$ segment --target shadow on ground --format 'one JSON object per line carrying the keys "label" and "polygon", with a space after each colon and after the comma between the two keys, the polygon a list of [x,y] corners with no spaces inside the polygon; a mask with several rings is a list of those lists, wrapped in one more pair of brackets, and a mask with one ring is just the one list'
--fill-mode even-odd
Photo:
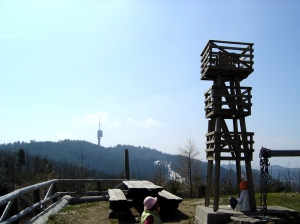
{"label": "shadow on ground", "polygon": [[188,216],[179,210],[177,209],[178,210],[166,212],[162,213],[161,218],[162,222],[165,223],[178,223],[184,220],[188,220],[189,218]]}
{"label": "shadow on ground", "polygon": [[[183,221],[188,221],[189,219],[189,217],[185,214],[179,210],[178,209],[174,211],[163,211],[161,215],[161,219],[163,223],[179,223]],[[139,223],[140,223],[140,219],[142,212],[142,211],[140,208],[136,209],[135,207],[131,207],[128,211],[128,212],[118,216],[118,223],[120,224]],[[192,219],[191,222],[192,224]],[[190,222],[185,222],[188,223]]]}

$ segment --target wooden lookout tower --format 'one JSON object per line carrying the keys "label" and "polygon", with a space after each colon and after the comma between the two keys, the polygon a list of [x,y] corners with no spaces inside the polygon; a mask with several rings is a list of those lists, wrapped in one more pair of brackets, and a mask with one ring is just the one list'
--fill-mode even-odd
{"label": "wooden lookout tower", "polygon": [[[217,211],[219,207],[220,162],[221,160],[236,161],[237,184],[242,180],[241,171],[241,161],[245,161],[246,172],[249,188],[251,210],[256,210],[251,164],[254,149],[253,148],[253,132],[247,132],[245,118],[251,114],[251,87],[244,87],[240,86],[240,82],[248,77],[253,71],[253,43],[209,40],[201,55],[201,80],[209,80],[213,81],[213,85],[204,93],[205,97],[205,115],[208,120],[208,132],[206,135],[206,159],[208,160],[207,175],[207,181],[205,201],[205,207],[209,206],[213,179],[215,180],[214,189],[214,203],[213,210]],[[215,177],[213,178],[213,161],[215,161]]]}

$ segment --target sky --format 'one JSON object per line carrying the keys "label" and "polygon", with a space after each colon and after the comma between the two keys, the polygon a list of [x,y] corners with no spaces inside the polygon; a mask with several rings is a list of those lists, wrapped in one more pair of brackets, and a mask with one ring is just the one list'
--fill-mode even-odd
{"label": "sky", "polygon": [[[252,115],[246,118],[247,132],[254,132],[254,153],[252,167],[259,168],[259,151],[262,146],[271,149],[300,149],[300,85],[299,59],[300,45],[300,1],[294,0],[239,1],[231,0],[218,1],[192,0],[181,1],[177,0],[111,1],[101,0],[22,0],[0,0],[0,144],[18,141],[57,141],[67,139],[88,141],[97,144],[97,132],[100,123],[103,134],[101,145],[107,147],[119,144],[150,147],[169,154],[179,154],[178,148],[184,145],[189,137],[196,142],[200,151],[200,159],[205,160],[205,145],[208,122],[204,114],[204,92],[212,85],[212,81],[200,81],[200,54],[209,40],[221,40],[254,43],[254,72],[246,79],[240,85],[252,87]],[[293,158],[271,158],[269,163],[285,166],[298,167],[299,156]]]}

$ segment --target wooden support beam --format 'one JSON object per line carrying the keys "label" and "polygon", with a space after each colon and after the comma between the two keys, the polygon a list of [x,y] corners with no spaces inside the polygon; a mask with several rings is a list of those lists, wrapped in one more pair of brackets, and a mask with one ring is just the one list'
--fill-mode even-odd
{"label": "wooden support beam", "polygon": [[250,161],[245,161],[246,170],[248,185],[248,189],[249,193],[250,203],[251,211],[256,211],[256,205],[255,196],[253,180],[252,172],[251,163]]}
{"label": "wooden support beam", "polygon": [[125,161],[124,164],[125,162],[125,177],[128,181],[130,179],[129,174],[129,160],[128,149],[126,149],[124,150],[125,154],[125,159],[124,157]]}
{"label": "wooden support beam", "polygon": [[[216,160],[215,163],[215,184],[214,189],[215,187],[214,198],[214,204],[213,209],[215,213],[219,208],[219,198],[220,182],[220,160]],[[216,154],[218,154],[217,152]]]}
{"label": "wooden support beam", "polygon": [[5,218],[10,210],[11,207],[14,201],[15,200],[12,200],[8,202],[6,206],[4,211],[1,216],[0,221],[1,223],[4,219],[5,221]]}
{"label": "wooden support beam", "polygon": [[291,157],[300,156],[300,150],[270,150],[269,153],[269,158],[274,157]]}
{"label": "wooden support beam", "polygon": [[[11,216],[17,215],[19,212],[19,198],[16,198],[12,204],[11,211]],[[19,220],[17,220],[13,223],[18,224],[19,224]]]}
{"label": "wooden support beam", "polygon": [[[38,190],[33,191],[33,199],[34,203],[38,203],[40,200],[40,189],[36,189]],[[40,212],[38,209],[35,209],[35,215],[38,215]]]}

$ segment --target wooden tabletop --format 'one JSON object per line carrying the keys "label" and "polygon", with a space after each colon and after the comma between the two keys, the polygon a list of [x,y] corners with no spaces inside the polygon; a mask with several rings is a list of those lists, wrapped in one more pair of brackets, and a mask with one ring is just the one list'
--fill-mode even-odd
{"label": "wooden tabletop", "polygon": [[156,185],[149,181],[140,181],[136,180],[134,181],[123,181],[123,182],[129,190],[146,190],[162,191],[163,189],[163,187]]}

